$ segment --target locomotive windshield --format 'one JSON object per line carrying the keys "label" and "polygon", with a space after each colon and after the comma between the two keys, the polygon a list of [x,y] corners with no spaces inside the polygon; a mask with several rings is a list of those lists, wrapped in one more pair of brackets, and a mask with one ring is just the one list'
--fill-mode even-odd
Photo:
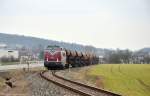
{"label": "locomotive windshield", "polygon": [[49,47],[48,45],[46,49],[51,50],[55,50],[60,48],[60,46],[53,46],[49,45]]}

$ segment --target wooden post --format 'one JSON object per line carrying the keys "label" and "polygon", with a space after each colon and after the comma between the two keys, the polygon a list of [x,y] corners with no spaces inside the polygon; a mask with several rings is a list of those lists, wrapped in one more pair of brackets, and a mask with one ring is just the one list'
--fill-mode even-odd
{"label": "wooden post", "polygon": [[27,61],[28,71],[29,73],[29,61]]}

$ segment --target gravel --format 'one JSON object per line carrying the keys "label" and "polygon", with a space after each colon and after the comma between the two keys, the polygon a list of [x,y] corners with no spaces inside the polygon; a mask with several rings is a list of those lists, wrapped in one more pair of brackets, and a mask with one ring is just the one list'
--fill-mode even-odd
{"label": "gravel", "polygon": [[33,74],[31,76],[31,74],[27,76],[27,79],[30,85],[29,85],[31,93],[31,96],[82,96],[69,90],[65,89],[50,82],[49,82],[46,80],[40,77],[41,76],[37,73]]}

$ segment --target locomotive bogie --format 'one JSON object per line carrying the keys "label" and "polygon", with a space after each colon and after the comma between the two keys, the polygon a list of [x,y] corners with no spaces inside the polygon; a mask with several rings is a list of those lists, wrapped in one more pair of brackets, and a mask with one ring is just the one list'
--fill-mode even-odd
{"label": "locomotive bogie", "polygon": [[64,64],[63,64],[60,62],[44,62],[44,66],[49,70],[51,70],[64,69],[65,68]]}

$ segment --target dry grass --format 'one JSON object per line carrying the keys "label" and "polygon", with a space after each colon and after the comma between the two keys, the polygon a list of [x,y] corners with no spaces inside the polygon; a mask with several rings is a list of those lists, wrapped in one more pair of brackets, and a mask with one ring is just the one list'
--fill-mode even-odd
{"label": "dry grass", "polygon": [[[2,73],[0,73],[0,91],[1,89],[0,94],[0,96],[4,94],[5,94],[4,96],[6,96],[6,94],[9,95],[12,94],[10,95],[14,94],[18,96],[29,96],[30,92],[29,88],[30,86],[29,82],[25,79],[27,74],[32,74],[42,71],[40,70],[44,70],[44,68],[42,67],[36,67],[38,68],[33,68],[29,69],[29,72],[26,68],[26,70],[21,69],[19,70],[10,70],[6,72]],[[11,78],[10,82],[11,81],[12,81],[14,86],[15,87],[11,88],[5,84],[5,78]]]}

